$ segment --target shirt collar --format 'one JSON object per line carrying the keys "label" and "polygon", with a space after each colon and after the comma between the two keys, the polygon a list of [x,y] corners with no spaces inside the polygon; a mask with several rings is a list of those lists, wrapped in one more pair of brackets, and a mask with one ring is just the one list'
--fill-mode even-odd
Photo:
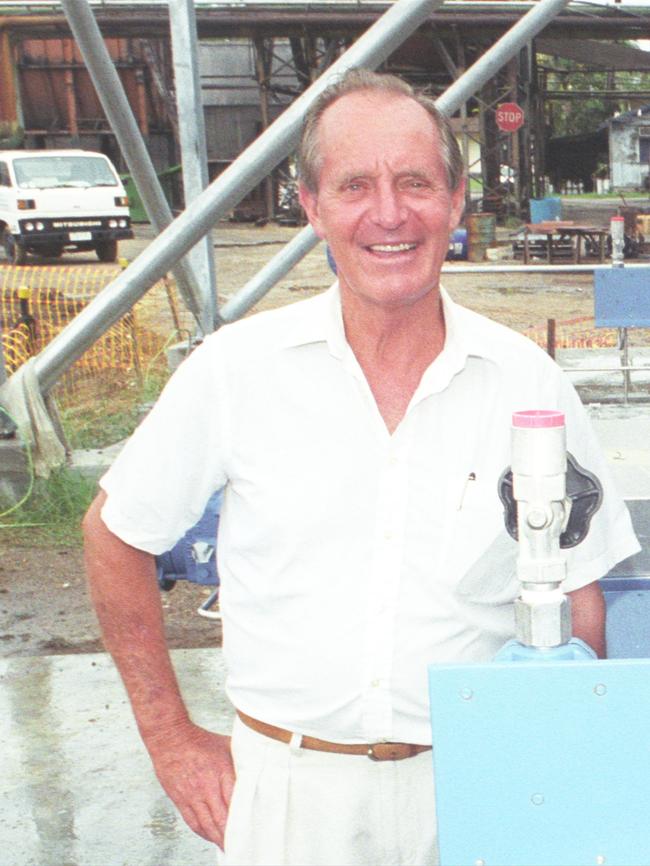
{"label": "shirt collar", "polygon": [[494,336],[493,330],[485,326],[489,321],[486,317],[456,303],[451,298],[444,288],[440,287],[446,330],[445,346],[443,352],[449,351],[453,354],[463,358],[474,357],[499,363],[501,356],[499,345]]}
{"label": "shirt collar", "polygon": [[[333,357],[342,358],[351,350],[346,339],[343,321],[339,284],[337,280],[331,287],[316,297],[301,303],[301,316],[299,321],[292,321],[286,344],[293,347],[318,342],[326,342]],[[431,367],[443,367],[449,375],[453,375],[464,367],[468,357],[477,357],[497,361],[495,341],[487,339],[482,329],[477,328],[477,315],[453,301],[442,285],[440,291],[445,323],[445,342],[443,350]]]}

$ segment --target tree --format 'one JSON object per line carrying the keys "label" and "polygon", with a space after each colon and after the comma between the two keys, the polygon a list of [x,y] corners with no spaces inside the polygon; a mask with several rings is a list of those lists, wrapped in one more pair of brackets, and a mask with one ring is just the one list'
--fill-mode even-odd
{"label": "tree", "polygon": [[[645,72],[589,69],[583,64],[563,58],[538,55],[538,61],[542,72],[543,90],[557,94],[566,92],[566,99],[556,98],[547,101],[547,123],[551,137],[575,136],[595,132],[601,124],[618,112],[624,112],[650,101],[650,72]],[[631,91],[639,91],[639,99],[629,96]],[[601,94],[621,91],[620,97]],[[577,96],[584,92],[584,97]]]}

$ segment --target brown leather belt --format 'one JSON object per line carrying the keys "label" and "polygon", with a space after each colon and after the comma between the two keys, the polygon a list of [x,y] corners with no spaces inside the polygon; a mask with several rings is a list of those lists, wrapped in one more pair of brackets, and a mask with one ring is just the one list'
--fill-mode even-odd
{"label": "brown leather belt", "polygon": [[[346,744],[326,741],[314,737],[302,735],[300,742],[300,748],[317,751],[342,754],[366,756],[375,761],[402,760],[432,749],[430,745],[384,742],[369,744]],[[289,744],[293,736],[292,732],[253,718],[238,709],[237,714],[243,723],[253,730],[272,739]]]}

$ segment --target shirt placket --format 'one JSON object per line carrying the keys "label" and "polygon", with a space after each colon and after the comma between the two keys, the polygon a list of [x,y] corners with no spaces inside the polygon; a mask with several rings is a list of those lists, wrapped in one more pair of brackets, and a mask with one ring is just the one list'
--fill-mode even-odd
{"label": "shirt placket", "polygon": [[367,600],[363,649],[361,718],[364,737],[370,742],[392,740],[393,706],[391,691],[391,679],[394,649],[395,622],[404,552],[407,501],[408,453],[408,431],[402,427],[392,436],[387,438],[378,470],[378,482],[374,552],[370,566],[369,595]]}

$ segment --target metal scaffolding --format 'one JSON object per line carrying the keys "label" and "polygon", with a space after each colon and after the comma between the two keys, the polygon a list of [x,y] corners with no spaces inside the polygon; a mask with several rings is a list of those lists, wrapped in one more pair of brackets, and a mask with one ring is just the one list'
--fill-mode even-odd
{"label": "metal scaffolding", "polygon": [[[234,163],[188,206],[186,210],[154,240],[150,246],[35,359],[35,371],[41,390],[46,394],[66,369],[158,279],[178,263],[182,256],[210,230],[212,226],[280,163],[295,146],[304,112],[335,74],[355,66],[376,67],[389,58],[442,4],[440,0],[398,0],[335,62],[328,66],[340,49],[340,43],[321,46],[297,42],[292,47],[295,65],[302,68],[301,84],[306,86],[313,77],[314,64],[327,68]],[[568,5],[569,0],[541,0],[531,6],[522,18],[463,73],[459,66],[457,80],[437,99],[441,110],[451,116],[483,87]],[[219,321],[229,321],[240,316],[306,253],[318,241],[308,226],[219,312]],[[268,44],[258,46],[258,85],[269,87]],[[90,13],[88,0],[63,0],[72,25],[74,19]],[[77,36],[81,43],[86,39],[80,27]],[[115,132],[119,134],[122,120],[118,117]],[[85,53],[97,54],[89,44]]]}
{"label": "metal scaffolding", "polygon": [[[116,322],[155,281],[160,278],[196,243],[211,229],[213,225],[266,176],[296,145],[305,111],[335,76],[347,69],[362,66],[377,67],[441,4],[443,0],[398,0],[395,4],[334,64],[282,113],[276,122],[263,133],[119,276],[35,358],[34,371],[41,390],[46,394],[70,365],[109,327]],[[74,7],[67,12],[77,14],[82,6],[89,9],[87,0],[65,0]]]}

